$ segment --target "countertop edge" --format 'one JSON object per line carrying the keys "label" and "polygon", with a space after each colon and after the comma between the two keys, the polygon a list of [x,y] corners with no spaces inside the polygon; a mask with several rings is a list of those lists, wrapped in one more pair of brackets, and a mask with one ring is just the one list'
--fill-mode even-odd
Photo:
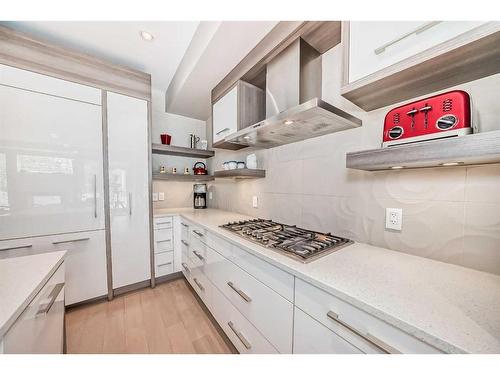
{"label": "countertop edge", "polygon": [[50,270],[47,274],[38,284],[35,289],[31,292],[20,306],[16,310],[13,314],[0,328],[0,338],[1,340],[11,327],[17,320],[31,302],[36,295],[40,292],[43,287],[54,274],[58,269],[64,261],[66,257],[66,251],[59,251],[62,253],[59,259]]}

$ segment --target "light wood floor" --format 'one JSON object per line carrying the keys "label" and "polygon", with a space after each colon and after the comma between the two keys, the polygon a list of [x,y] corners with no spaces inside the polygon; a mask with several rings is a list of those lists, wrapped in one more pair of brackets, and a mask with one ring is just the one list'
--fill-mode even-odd
{"label": "light wood floor", "polygon": [[233,349],[228,346],[195,297],[184,279],[179,279],[158,285],[155,289],[148,288],[116,297],[111,302],[105,301],[73,308],[66,311],[66,329],[67,353],[223,353],[231,353]]}

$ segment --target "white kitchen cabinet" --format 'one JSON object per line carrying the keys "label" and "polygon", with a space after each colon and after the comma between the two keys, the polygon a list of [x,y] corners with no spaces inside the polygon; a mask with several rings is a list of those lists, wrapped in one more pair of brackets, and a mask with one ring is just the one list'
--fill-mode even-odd
{"label": "white kitchen cabinet", "polygon": [[107,278],[105,237],[104,230],[72,233],[50,236],[45,236],[11,240],[0,241],[0,259],[64,250],[67,251],[65,262],[65,302],[66,306],[103,296],[107,294]]}
{"label": "white kitchen cabinet", "polygon": [[61,354],[63,351],[64,329],[64,262],[59,267],[10,328],[3,337],[3,353],[8,354]]}
{"label": "white kitchen cabinet", "polygon": [[155,254],[155,277],[165,276],[174,272],[174,262],[173,251],[164,252]]}
{"label": "white kitchen cabinet", "polygon": [[149,166],[148,161],[148,110],[146,101],[108,92],[107,98],[109,172],[109,193],[111,224],[111,244],[113,289],[151,279],[149,204],[148,183]]}
{"label": "white kitchen cabinet", "polygon": [[293,350],[294,354],[362,354],[363,352],[343,339],[323,325],[299,309],[295,307],[294,320],[294,341]]}
{"label": "white kitchen cabinet", "polygon": [[[104,229],[103,169],[101,106],[80,101],[3,85],[16,83],[1,79],[0,84],[0,177],[0,240],[71,232]],[[80,86],[87,96],[89,90],[100,98],[100,90]],[[73,96],[80,85],[72,84]],[[39,89],[45,89],[42,84]]]}
{"label": "white kitchen cabinet", "polygon": [[486,23],[479,21],[444,21],[440,22],[418,21],[350,21],[349,26],[349,52],[348,79],[346,83],[351,83],[375,73],[403,60],[416,55],[421,52],[438,45]]}
{"label": "white kitchen cabinet", "polygon": [[265,115],[265,94],[263,90],[255,86],[243,81],[238,81],[234,87],[216,102],[213,105],[212,117],[213,131],[213,140],[214,146],[223,146],[223,139],[229,135],[234,133],[241,129],[254,124],[264,119]]}

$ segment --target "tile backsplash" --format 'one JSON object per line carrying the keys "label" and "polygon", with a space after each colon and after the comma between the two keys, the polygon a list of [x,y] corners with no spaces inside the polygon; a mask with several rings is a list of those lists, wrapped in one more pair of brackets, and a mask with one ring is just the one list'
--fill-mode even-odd
{"label": "tile backsplash", "polygon": [[[256,153],[260,169],[265,168],[268,176],[264,179],[235,181],[217,180],[211,188],[215,194],[209,206],[299,225],[310,229],[334,233],[357,241],[489,272],[500,274],[500,165],[494,165],[371,172],[345,169],[345,152],[380,147],[384,115],[395,105],[367,113],[339,95],[341,51],[339,45],[323,55],[323,98],[363,120],[362,127],[270,149],[243,149],[239,151],[216,150],[216,156],[209,161],[210,170],[221,169],[224,160],[245,160],[247,154]],[[475,123],[481,131],[500,130],[500,121],[498,123],[500,74],[458,86],[472,96]],[[384,230],[386,207],[403,208],[403,230],[399,232]],[[252,208],[252,198],[255,194],[259,199],[259,208]]]}

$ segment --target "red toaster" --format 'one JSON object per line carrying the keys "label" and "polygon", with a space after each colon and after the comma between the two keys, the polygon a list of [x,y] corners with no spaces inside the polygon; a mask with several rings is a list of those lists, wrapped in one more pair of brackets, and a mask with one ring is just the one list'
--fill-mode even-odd
{"label": "red toaster", "polygon": [[471,104],[469,94],[463,91],[455,90],[410,103],[404,105],[393,109],[387,113],[384,123],[383,141],[382,146],[386,147],[403,144],[423,141],[432,139],[459,136],[472,133],[471,120]]}

